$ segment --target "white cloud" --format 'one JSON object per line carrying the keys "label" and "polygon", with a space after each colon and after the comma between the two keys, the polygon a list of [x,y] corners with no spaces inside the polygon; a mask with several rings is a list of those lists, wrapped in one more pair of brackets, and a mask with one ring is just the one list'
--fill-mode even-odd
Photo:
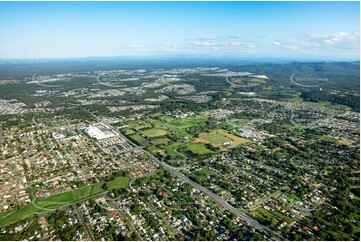
{"label": "white cloud", "polygon": [[247,47],[249,49],[254,49],[256,46],[252,44],[248,44]]}
{"label": "white cloud", "polygon": [[127,46],[129,47],[127,48],[136,49],[141,48],[144,46],[135,44],[131,44]]}
{"label": "white cloud", "polygon": [[251,49],[255,48],[255,46],[252,42],[248,42],[250,41],[244,43],[240,41],[227,41],[226,42],[224,38],[219,38],[219,39],[212,41],[194,41],[189,43],[190,45],[195,47],[206,48],[217,51],[220,50],[226,51],[243,50]]}
{"label": "white cloud", "polygon": [[179,48],[179,46],[175,45],[166,45],[158,47],[159,50],[163,52],[175,52],[182,51],[184,52],[185,50]]}
{"label": "white cloud", "polygon": [[230,46],[239,46],[242,44],[238,42],[228,42],[227,44]]}
{"label": "white cloud", "polygon": [[340,32],[335,34],[329,35],[318,36],[316,35],[311,35],[310,38],[312,41],[319,42],[327,46],[332,46],[338,48],[346,48],[348,49],[359,48],[360,38],[359,33],[354,33]]}
{"label": "white cloud", "polygon": [[204,41],[194,41],[190,43],[192,44],[191,45],[202,47],[210,47],[215,45],[215,44],[214,42]]}
{"label": "white cloud", "polygon": [[299,50],[299,47],[298,46],[294,44],[289,44],[291,45],[283,45],[282,47],[286,49],[297,50]]}
{"label": "white cloud", "polygon": [[360,44],[360,38],[359,33],[352,33],[340,32],[335,34],[319,35],[309,35],[303,36],[288,42],[281,44],[281,42],[275,41],[271,43],[275,46],[278,46],[285,49],[295,50],[316,51],[330,49],[359,49],[360,47],[359,42]]}

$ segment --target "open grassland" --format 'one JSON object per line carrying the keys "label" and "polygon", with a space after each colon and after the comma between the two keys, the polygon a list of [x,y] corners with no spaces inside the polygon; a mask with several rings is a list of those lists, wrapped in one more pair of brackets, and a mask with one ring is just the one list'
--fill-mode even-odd
{"label": "open grassland", "polygon": [[125,132],[126,135],[130,135],[135,134],[135,131],[131,129],[126,129]]}
{"label": "open grassland", "polygon": [[167,138],[157,138],[159,139],[155,139],[151,141],[153,145],[162,145],[167,144],[171,142],[171,140]]}
{"label": "open grassland", "polygon": [[152,127],[151,124],[143,122],[137,121],[139,122],[133,122],[130,124],[130,128],[131,127],[139,131],[139,130],[148,129]]}
{"label": "open grassland", "polygon": [[209,133],[204,133],[200,134],[199,138],[196,139],[195,142],[202,143],[209,143],[213,145],[215,147],[219,147],[223,145],[225,143],[230,142],[233,147],[235,147],[241,144],[248,142],[248,140],[234,135],[227,132],[227,131],[220,129],[216,129]]}
{"label": "open grassland", "polygon": [[111,190],[116,189],[128,187],[129,185],[130,180],[129,177],[119,177],[107,183],[107,190]]}
{"label": "open grassland", "polygon": [[138,142],[144,140],[144,138],[138,134],[133,134],[135,135],[132,135],[129,137]]}
{"label": "open grassland", "polygon": [[264,208],[259,208],[249,213],[250,216],[255,218],[258,220],[263,221],[267,221],[271,224],[271,228],[275,227],[278,224],[282,221],[286,221],[289,225],[290,224],[294,221],[292,218],[288,217],[277,211],[273,211],[273,212],[265,210]]}
{"label": "open grassland", "polygon": [[207,134],[203,136],[204,139],[213,144],[223,145],[221,144],[228,142],[232,142],[232,140],[226,137],[216,133],[209,133],[211,134]]}
{"label": "open grassland", "polygon": [[227,132],[227,131],[221,129],[217,129],[212,132],[217,132],[215,133],[226,137],[232,140],[232,146],[235,147],[245,143],[249,142],[249,140],[244,138],[242,138]]}
{"label": "open grassland", "polygon": [[184,144],[181,142],[175,142],[177,143],[172,143],[166,146],[165,149],[167,153],[168,154],[173,158],[179,158],[183,157],[178,151],[177,153],[177,149],[182,145]]}
{"label": "open grassland", "polygon": [[191,144],[187,145],[187,149],[193,153],[193,154],[202,155],[206,154],[215,153],[215,152],[209,149],[202,144],[193,143],[195,144]]}
{"label": "open grassland", "polygon": [[[100,182],[85,186],[74,190],[69,191],[43,198],[33,199],[32,203],[25,206],[20,209],[3,213],[0,214],[0,228],[5,226],[22,220],[27,218],[31,218],[33,215],[52,212],[56,209],[62,208],[70,205],[79,201],[87,199],[91,197],[99,194],[103,191],[102,187],[104,183],[103,182]],[[107,183],[107,190],[117,189],[129,186],[129,177],[119,177]],[[29,192],[33,193],[29,196],[34,198],[33,194],[35,190],[30,188]]]}
{"label": "open grassland", "polygon": [[169,126],[182,129],[191,127],[196,125],[200,123],[206,122],[208,119],[208,117],[201,117],[191,116],[181,119],[177,119],[170,117],[164,116],[163,118],[162,116],[162,121],[165,122],[166,125]]}
{"label": "open grassland", "polygon": [[155,137],[163,136],[167,134],[169,132],[165,131],[167,130],[154,128],[152,129],[143,130],[142,133],[143,134],[148,137],[150,138]]}
{"label": "open grassland", "polygon": [[40,213],[44,210],[36,207],[32,204],[29,204],[22,208],[6,215],[0,218],[0,227],[3,227],[10,224],[23,220],[32,216],[36,213]]}

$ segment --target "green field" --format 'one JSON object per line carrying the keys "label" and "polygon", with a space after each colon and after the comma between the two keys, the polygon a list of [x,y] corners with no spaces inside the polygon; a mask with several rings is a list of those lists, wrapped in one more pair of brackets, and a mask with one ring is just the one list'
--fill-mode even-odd
{"label": "green field", "polygon": [[301,201],[301,199],[295,195],[291,194],[288,194],[287,201],[291,203],[298,202],[296,201]]}
{"label": "green field", "polygon": [[222,144],[228,142],[232,142],[232,140],[226,137],[219,134],[211,133],[212,134],[207,134],[202,137],[211,143],[214,144]]}
{"label": "green field", "polygon": [[187,147],[187,149],[193,153],[193,154],[202,155],[206,154],[215,153],[215,152],[209,149],[202,144],[198,144],[194,143],[196,144],[189,144]]}
{"label": "green field", "polygon": [[[29,218],[38,213],[47,213],[52,212],[56,209],[68,206],[78,201],[83,200],[100,193],[104,190],[102,188],[103,182],[99,182],[91,185],[88,185],[74,190],[43,198],[35,199],[32,203],[12,212],[5,212],[0,214],[0,227],[1,227],[20,221],[24,219]],[[125,187],[129,186],[129,177],[119,177],[107,183],[108,189],[109,190]],[[28,189],[30,197],[34,197],[33,196],[34,189]]]}
{"label": "green field", "polygon": [[180,142],[175,142],[177,143],[172,143],[169,145],[165,146],[165,149],[167,153],[168,154],[173,157],[183,157],[177,153],[174,149],[176,149],[184,144]]}
{"label": "green field", "polygon": [[[273,212],[265,210],[265,209],[261,207],[253,211],[249,214],[253,217],[262,221],[263,220],[269,221],[271,224],[275,225],[277,222],[278,221],[285,221],[289,224],[293,222],[294,220],[290,217],[286,216],[281,213],[277,211],[273,211]],[[275,221],[275,219],[278,220],[276,221]]]}
{"label": "green field", "polygon": [[129,185],[130,180],[129,177],[118,177],[113,180],[107,183],[107,190],[111,190],[116,189],[128,187]]}
{"label": "green field", "polygon": [[0,227],[2,227],[22,220],[28,217],[30,217],[34,215],[35,213],[39,213],[43,211],[43,210],[36,207],[32,204],[30,204],[5,216],[0,218]]}
{"label": "green field", "polygon": [[139,130],[137,131],[145,129],[153,127],[148,123],[140,122],[132,122],[131,124],[131,128],[132,127],[137,130]]}
{"label": "green field", "polygon": [[163,136],[167,134],[167,131],[163,129],[160,129],[155,128],[151,129],[143,130],[142,133],[146,136],[150,138],[155,137]]}
{"label": "green field", "polygon": [[71,203],[78,200],[76,196],[74,191],[70,191],[62,193],[55,195],[54,195],[44,198],[37,199],[35,203],[38,206],[44,208],[48,208],[49,204],[50,206],[56,204],[63,206],[67,204],[67,203]]}
{"label": "green field", "polygon": [[219,129],[215,129],[211,131],[213,132],[207,133],[201,133],[197,139],[196,138],[195,142],[200,143],[209,143],[213,145],[215,147],[221,147],[224,143],[228,142],[234,147],[238,146],[247,142],[248,142],[248,140],[243,138],[241,138],[230,133],[225,130]]}
{"label": "green field", "polygon": [[79,189],[77,189],[73,191],[76,196],[78,200],[84,199],[85,198],[99,193],[102,192],[102,187],[103,183],[99,182],[91,185],[85,186]]}
{"label": "green field", "polygon": [[183,119],[176,119],[171,117],[167,117],[165,115],[162,119],[166,124],[167,125],[178,128],[188,128],[196,125],[200,123],[206,122],[208,119],[208,117],[198,117],[190,116]]}
{"label": "green field", "polygon": [[147,148],[146,149],[153,154],[157,154],[158,148],[154,146],[147,146]]}
{"label": "green field", "polygon": [[144,138],[138,134],[133,135],[129,136],[134,140],[138,142],[144,140]]}
{"label": "green field", "polygon": [[131,129],[126,129],[125,132],[126,135],[130,135],[135,134],[135,131]]}
{"label": "green field", "polygon": [[171,140],[167,138],[160,138],[150,141],[153,143],[151,144],[158,145],[167,144],[171,142]]}

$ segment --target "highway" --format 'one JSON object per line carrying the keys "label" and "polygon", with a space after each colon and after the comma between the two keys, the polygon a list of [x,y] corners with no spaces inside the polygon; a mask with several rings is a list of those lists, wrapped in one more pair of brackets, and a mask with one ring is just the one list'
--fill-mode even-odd
{"label": "highway", "polygon": [[[243,213],[231,205],[227,203],[224,199],[219,196],[206,188],[194,182],[187,177],[181,173],[174,167],[171,166],[166,163],[161,161],[151,153],[149,151],[145,150],[126,138],[125,136],[121,134],[118,130],[114,129],[119,135],[123,139],[145,153],[160,165],[170,171],[171,173],[182,181],[189,184],[194,188],[202,192],[207,195],[227,210],[236,215],[253,227],[267,234],[271,231],[268,227],[262,225],[252,218],[244,213]],[[281,240],[280,238],[276,237],[277,240]]]}

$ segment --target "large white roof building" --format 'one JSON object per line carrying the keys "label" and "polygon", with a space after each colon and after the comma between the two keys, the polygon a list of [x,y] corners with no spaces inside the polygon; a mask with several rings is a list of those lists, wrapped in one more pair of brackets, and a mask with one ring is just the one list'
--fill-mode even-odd
{"label": "large white roof building", "polygon": [[118,136],[119,135],[110,128],[104,124],[103,123],[99,123],[90,126],[85,129],[85,131],[91,138],[95,138],[98,140],[109,138],[116,136]]}

